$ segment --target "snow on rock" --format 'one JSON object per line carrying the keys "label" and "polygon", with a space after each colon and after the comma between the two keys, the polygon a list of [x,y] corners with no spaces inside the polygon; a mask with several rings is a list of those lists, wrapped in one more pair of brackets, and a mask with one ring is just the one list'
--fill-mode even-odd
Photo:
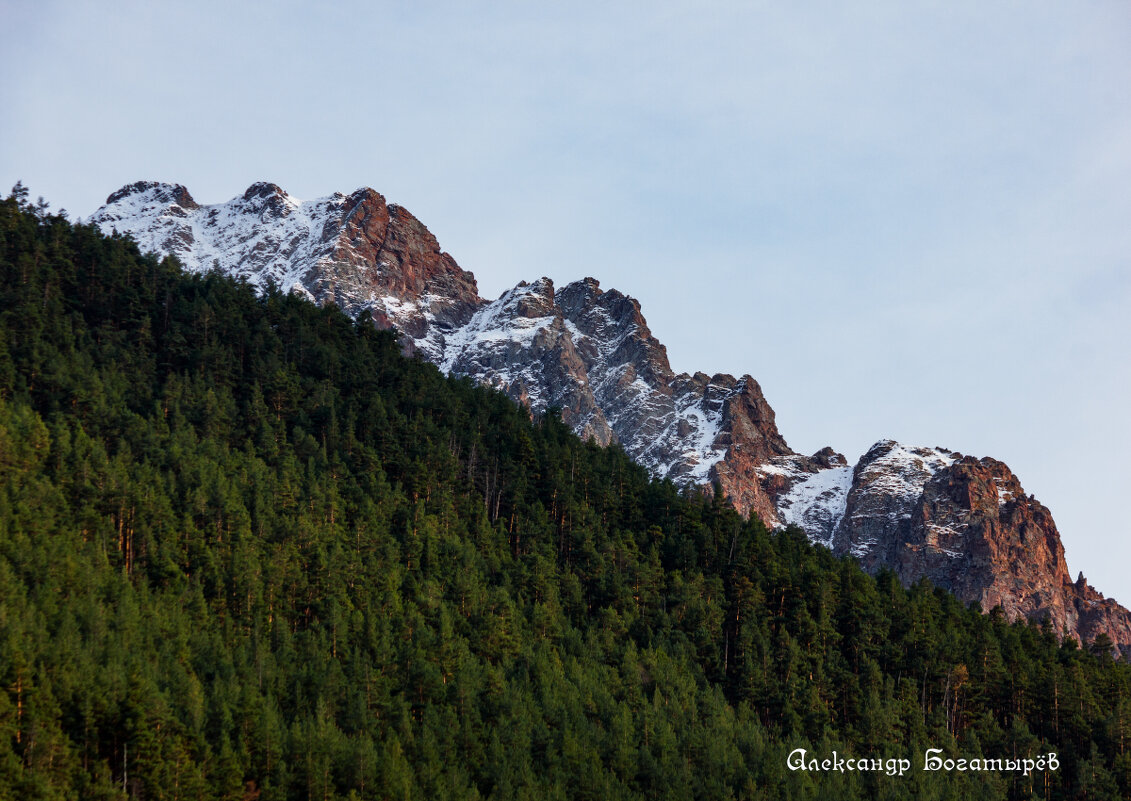
{"label": "snow on rock", "polygon": [[182,185],[142,181],[122,188],[87,220],[107,233],[117,232],[131,236],[142,250],[175,257],[192,273],[214,269],[244,280],[261,291],[272,285],[322,303],[335,303],[353,316],[368,311],[380,325],[397,327],[405,337],[406,348],[435,360],[442,354],[445,335],[466,321],[480,303],[473,278],[440,250],[433,236],[409,213],[370,189],[360,189],[347,196],[340,193],[310,201],[299,201],[275,184],[260,182],[251,185],[243,194],[224,203],[199,205]]}
{"label": "snow on rock", "polygon": [[811,541],[832,548],[834,534],[845,514],[847,499],[853,483],[853,469],[842,457],[832,466],[812,472],[805,471],[802,463],[808,461],[801,456],[777,458],[761,468],[766,475],[774,473],[793,479],[790,488],[776,499],[777,518],[782,525],[795,525],[805,530]]}
{"label": "snow on rock", "polygon": [[912,447],[890,440],[881,440],[871,447],[855,467],[851,488],[847,495],[845,513],[833,539],[834,550],[851,553],[861,559],[867,568],[886,556],[875,549],[876,544],[892,547],[908,538],[912,523],[912,514],[923,495],[924,488],[936,473],[954,464],[961,455],[942,448]]}
{"label": "snow on rock", "polygon": [[176,256],[187,270],[200,273],[214,268],[246,280],[261,290],[270,281],[286,292],[299,285],[311,267],[331,257],[332,245],[321,237],[327,221],[346,201],[341,193],[302,204],[274,184],[255,183],[242,195],[226,203],[199,206],[182,186],[152,182],[140,182],[119,190],[88,220],[108,233],[115,231],[132,236],[142,250]]}
{"label": "snow on rock", "polygon": [[[903,516],[902,502],[915,500],[920,496],[927,481],[940,469],[952,465],[959,455],[940,448],[910,447],[891,440],[882,440],[874,445],[860,461],[860,483],[867,486],[872,493],[899,500],[900,504],[885,506],[885,514]],[[863,510],[856,513],[862,517],[870,513]]]}
{"label": "snow on rock", "polygon": [[997,494],[999,506],[1004,506],[1009,502],[1015,500],[1015,493],[1009,486],[1005,485],[1006,479],[999,477],[994,477],[993,482],[995,486]]}
{"label": "snow on rock", "polygon": [[476,311],[466,325],[452,332],[446,339],[442,357],[436,361],[445,373],[468,376],[501,390],[539,415],[552,406],[560,409],[565,419],[580,433],[607,444],[613,439],[602,411],[594,399],[583,362],[576,352],[574,334],[554,302],[554,288],[551,279],[543,278],[531,284],[522,283]]}
{"label": "snow on rock", "polygon": [[481,307],[463,327],[453,333],[446,341],[443,357],[439,364],[444,373],[478,374],[480,370],[490,370],[492,364],[501,361],[506,365],[511,365],[537,344],[547,345],[563,335],[563,326],[560,314],[555,313],[552,300],[553,285],[549,278],[544,278],[533,284],[521,283],[516,287],[503,293],[498,299]]}

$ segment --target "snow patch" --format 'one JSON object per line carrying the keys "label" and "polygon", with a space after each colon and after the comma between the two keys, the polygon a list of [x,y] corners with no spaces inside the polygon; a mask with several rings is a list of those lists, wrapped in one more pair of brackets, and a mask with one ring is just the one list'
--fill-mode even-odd
{"label": "snow patch", "polygon": [[[872,452],[879,447],[886,447],[886,452],[868,463],[861,472],[861,485],[868,486],[868,493],[886,495],[910,503],[920,496],[926,483],[940,470],[950,466],[959,458],[958,454],[940,448],[910,447],[887,439],[873,446]],[[889,515],[893,521],[902,518],[903,512],[891,511]]]}
{"label": "snow patch", "polygon": [[245,279],[259,290],[264,290],[270,281],[287,293],[302,285],[302,277],[314,265],[331,260],[332,243],[324,242],[321,235],[326,222],[346,200],[341,194],[304,202],[284,193],[279,195],[283,211],[277,215],[259,198],[244,200],[242,196],[227,202],[186,209],[174,201],[168,185],[159,185],[118,198],[97,211],[87,220],[109,234],[114,231],[132,236],[142,250],[176,256],[188,271],[199,273],[214,269]]}
{"label": "snow patch", "polygon": [[795,525],[805,530],[812,542],[832,548],[834,534],[846,512],[848,495],[853,484],[853,467],[844,465],[821,469],[814,473],[803,471],[798,464],[800,457],[780,457],[773,462],[761,465],[758,471],[764,475],[780,475],[796,479],[791,487],[776,500],[776,509],[781,525]]}
{"label": "snow patch", "polygon": [[1000,486],[1004,479],[999,477],[994,477],[993,480],[996,486],[999,508],[1005,505],[1009,502],[1015,500],[1015,496],[1013,492],[1007,488]]}
{"label": "snow patch", "polygon": [[509,349],[514,352],[531,348],[538,334],[551,328],[559,318],[552,315],[531,318],[518,315],[516,309],[518,301],[535,290],[536,285],[520,286],[503,293],[499,299],[487,304],[475,313],[466,325],[450,334],[445,341],[444,352],[438,366],[445,373],[459,372],[457,368],[459,362],[480,358],[490,353]]}

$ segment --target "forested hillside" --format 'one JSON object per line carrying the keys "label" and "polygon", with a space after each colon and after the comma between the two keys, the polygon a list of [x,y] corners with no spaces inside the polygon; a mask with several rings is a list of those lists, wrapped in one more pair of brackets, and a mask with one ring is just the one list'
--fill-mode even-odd
{"label": "forested hillside", "polygon": [[[1131,791],[1131,672],[1102,641],[1086,647],[963,605],[923,583],[906,590],[890,573],[873,578],[790,530],[776,534],[738,516],[718,495],[688,495],[650,478],[620,450],[583,443],[550,412],[535,421],[505,397],[401,356],[393,335],[275,290],[264,294],[217,275],[196,276],[30,203],[20,188],[0,206],[0,799],[513,799],[1122,798]],[[786,757],[800,747],[812,755],[910,758],[907,773],[791,771]],[[1056,752],[1057,771],[922,771],[927,747],[951,758],[1034,758]]]}

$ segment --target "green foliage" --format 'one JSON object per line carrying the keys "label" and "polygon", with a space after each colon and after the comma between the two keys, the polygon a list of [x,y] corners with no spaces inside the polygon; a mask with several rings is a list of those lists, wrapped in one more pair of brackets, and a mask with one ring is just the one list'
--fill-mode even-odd
{"label": "green foliage", "polygon": [[[552,414],[535,421],[504,397],[401,356],[394,335],[274,290],[262,295],[220,275],[186,276],[177,265],[27,203],[25,190],[0,203],[0,798],[286,799],[1017,798],[1126,797],[1131,787],[1131,674],[1102,651],[1062,645],[1048,632],[977,613],[924,584],[905,589],[889,574],[873,579],[790,530],[774,534],[713,498],[652,481],[619,450],[581,442]],[[919,772],[927,746],[965,757],[1060,754],[1060,771],[1034,775]],[[810,774],[787,770],[786,756],[800,746],[813,752],[913,758],[909,776]]]}

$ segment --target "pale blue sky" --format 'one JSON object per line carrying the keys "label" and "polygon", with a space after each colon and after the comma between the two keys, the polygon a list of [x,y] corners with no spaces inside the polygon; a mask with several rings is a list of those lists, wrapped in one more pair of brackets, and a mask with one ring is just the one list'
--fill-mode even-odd
{"label": "pale blue sky", "polygon": [[677,370],[752,374],[761,382],[789,444],[807,453],[829,444],[854,459],[882,436],[1000,458],[1055,513],[1073,573],[1081,569],[1100,590],[1131,605],[1131,527],[1122,504],[1129,487],[1131,359],[1131,4],[1108,2],[785,3],[339,3],[81,3],[0,1],[7,80],[0,82],[0,187],[19,180],[72,215],[88,215],[119,186],[142,178],[184,183],[200,202],[226,201],[255,180],[272,180],[304,200],[368,185],[415,212],[491,298],[517,282],[547,275],[560,284],[589,274],[636,297]]}

